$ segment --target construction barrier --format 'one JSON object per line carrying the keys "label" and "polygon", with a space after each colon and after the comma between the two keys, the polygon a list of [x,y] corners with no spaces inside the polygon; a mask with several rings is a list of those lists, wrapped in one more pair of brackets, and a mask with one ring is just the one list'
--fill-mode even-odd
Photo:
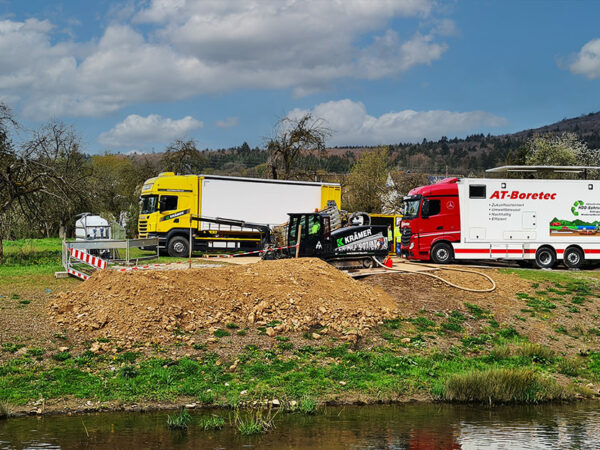
{"label": "construction barrier", "polygon": [[69,267],[68,269],[67,267],[67,271],[69,274],[79,278],[85,281],[85,280],[89,279],[89,276],[83,273]]}
{"label": "construction barrier", "polygon": [[[92,255],[92,251],[104,255],[109,255],[111,262],[123,261],[128,264],[130,260],[130,248],[156,247],[156,251],[155,255],[143,256],[135,259],[138,260],[154,258],[158,258],[158,239],[153,238],[151,239],[135,239],[115,240],[105,239],[89,240],[63,241],[62,260],[62,264],[65,270],[64,272],[56,272],[55,276],[60,277],[64,275],[71,275],[83,280],[87,280],[95,270],[104,270],[108,268],[108,263],[107,259]],[[125,260],[120,259],[118,251],[125,250]]]}
{"label": "construction barrier", "polygon": [[72,257],[84,263],[96,268],[101,269],[106,269],[108,265],[107,261],[81,250],[73,248],[70,248],[69,250]]}

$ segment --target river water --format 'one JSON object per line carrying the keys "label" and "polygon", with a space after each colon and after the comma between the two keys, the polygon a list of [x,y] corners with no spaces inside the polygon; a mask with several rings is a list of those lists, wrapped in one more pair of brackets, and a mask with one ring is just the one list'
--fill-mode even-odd
{"label": "river water", "polygon": [[[600,448],[600,402],[586,402],[565,405],[511,406],[490,408],[459,405],[436,404],[432,405],[410,404],[406,405],[323,408],[317,415],[280,414],[275,417],[276,428],[268,434],[256,437],[241,437],[229,422],[230,410],[194,411],[189,429],[185,433],[168,430],[166,426],[167,412],[139,413],[105,413],[77,416],[24,417],[0,421],[0,449],[49,448],[76,449],[84,448],[111,449],[193,448],[198,449],[238,448],[359,449],[451,449],[492,448],[515,449],[548,448]],[[206,414],[222,415],[228,421],[221,431],[204,432],[197,425],[198,417]]]}

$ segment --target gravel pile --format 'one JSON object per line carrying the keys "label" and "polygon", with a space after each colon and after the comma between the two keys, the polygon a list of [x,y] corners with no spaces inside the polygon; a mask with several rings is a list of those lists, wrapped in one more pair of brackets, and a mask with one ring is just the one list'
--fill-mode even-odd
{"label": "gravel pile", "polygon": [[382,290],[357,281],[319,259],[305,258],[259,262],[255,264],[174,271],[137,271],[133,272],[99,271],[78,287],[67,293],[58,294],[50,306],[52,316],[60,326],[92,338],[111,337],[126,343],[171,341],[178,333],[191,334],[207,328],[221,327],[231,323],[241,326],[267,326],[269,336],[292,330],[307,330],[319,327],[350,337],[360,335],[386,318],[394,317],[398,313],[395,300]]}

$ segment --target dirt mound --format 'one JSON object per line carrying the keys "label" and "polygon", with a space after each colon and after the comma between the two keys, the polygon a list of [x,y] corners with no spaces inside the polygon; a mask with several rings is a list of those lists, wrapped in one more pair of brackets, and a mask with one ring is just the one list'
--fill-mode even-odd
{"label": "dirt mound", "polygon": [[96,337],[105,336],[131,342],[171,340],[178,332],[193,333],[202,329],[234,323],[240,325],[271,326],[266,330],[270,334],[294,329],[305,330],[315,326],[321,326],[343,333],[360,333],[395,313],[396,303],[389,295],[377,288],[360,283],[319,259],[291,259],[276,261],[262,261],[248,266],[228,266],[180,271],[154,271],[132,272],[100,271],[71,292],[58,294],[51,306],[51,313],[58,323],[74,331]]}

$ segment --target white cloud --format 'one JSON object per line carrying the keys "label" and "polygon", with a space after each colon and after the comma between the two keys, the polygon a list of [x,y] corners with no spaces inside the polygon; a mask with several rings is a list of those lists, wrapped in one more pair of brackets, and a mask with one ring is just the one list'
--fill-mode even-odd
{"label": "white cloud", "polygon": [[288,117],[298,118],[309,112],[315,117],[324,119],[327,127],[331,129],[333,134],[327,145],[373,145],[420,141],[424,138],[431,139],[438,139],[442,136],[451,136],[463,134],[483,129],[502,126],[507,124],[506,119],[484,111],[457,112],[441,110],[422,111],[404,110],[396,112],[390,112],[377,117],[368,114],[363,103],[345,99],[320,104],[309,110],[295,109],[288,113]]}
{"label": "white cloud", "polygon": [[239,121],[239,117],[228,117],[225,119],[216,121],[216,126],[222,128],[230,128],[238,126]]}
{"label": "white cloud", "polygon": [[159,115],[148,115],[146,118],[135,114],[127,117],[110,130],[101,134],[98,139],[101,144],[110,147],[122,147],[141,146],[152,143],[163,143],[174,139],[183,137],[186,134],[203,126],[203,122],[197,120],[190,116],[177,120],[168,118],[164,118]]}
{"label": "white cloud", "polygon": [[145,9],[131,9],[135,2],[128,2],[99,38],[86,42],[61,41],[51,22],[32,19],[21,22],[6,20],[0,22],[0,96],[19,97],[24,115],[31,118],[45,119],[51,116],[102,116],[132,104],[146,102],[176,101],[200,95],[227,92],[238,89],[291,89],[295,96],[303,96],[326,89],[336,80],[344,78],[373,79],[395,76],[417,65],[430,64],[441,57],[448,45],[436,40],[454,26],[449,21],[429,20],[431,31],[410,34],[403,30],[404,38],[389,28],[390,21],[399,17],[430,18],[435,4],[434,0],[350,0],[346,1],[290,0],[283,2],[266,2],[262,0],[209,1],[205,0],[152,0]]}
{"label": "white cloud", "polygon": [[369,47],[363,50],[359,58],[358,65],[359,70],[364,70],[364,78],[377,79],[394,75],[407,70],[417,65],[430,64],[434,60],[439,59],[441,55],[448,47],[444,44],[437,44],[433,42],[433,35],[424,36],[418,33],[405,43],[400,41],[395,31],[389,30],[382,36],[376,37],[374,43]]}
{"label": "white cloud", "polygon": [[600,77],[600,38],[589,41],[581,48],[580,52],[573,56],[572,62],[569,66],[570,71],[575,74],[584,76],[590,79],[595,79]]}

